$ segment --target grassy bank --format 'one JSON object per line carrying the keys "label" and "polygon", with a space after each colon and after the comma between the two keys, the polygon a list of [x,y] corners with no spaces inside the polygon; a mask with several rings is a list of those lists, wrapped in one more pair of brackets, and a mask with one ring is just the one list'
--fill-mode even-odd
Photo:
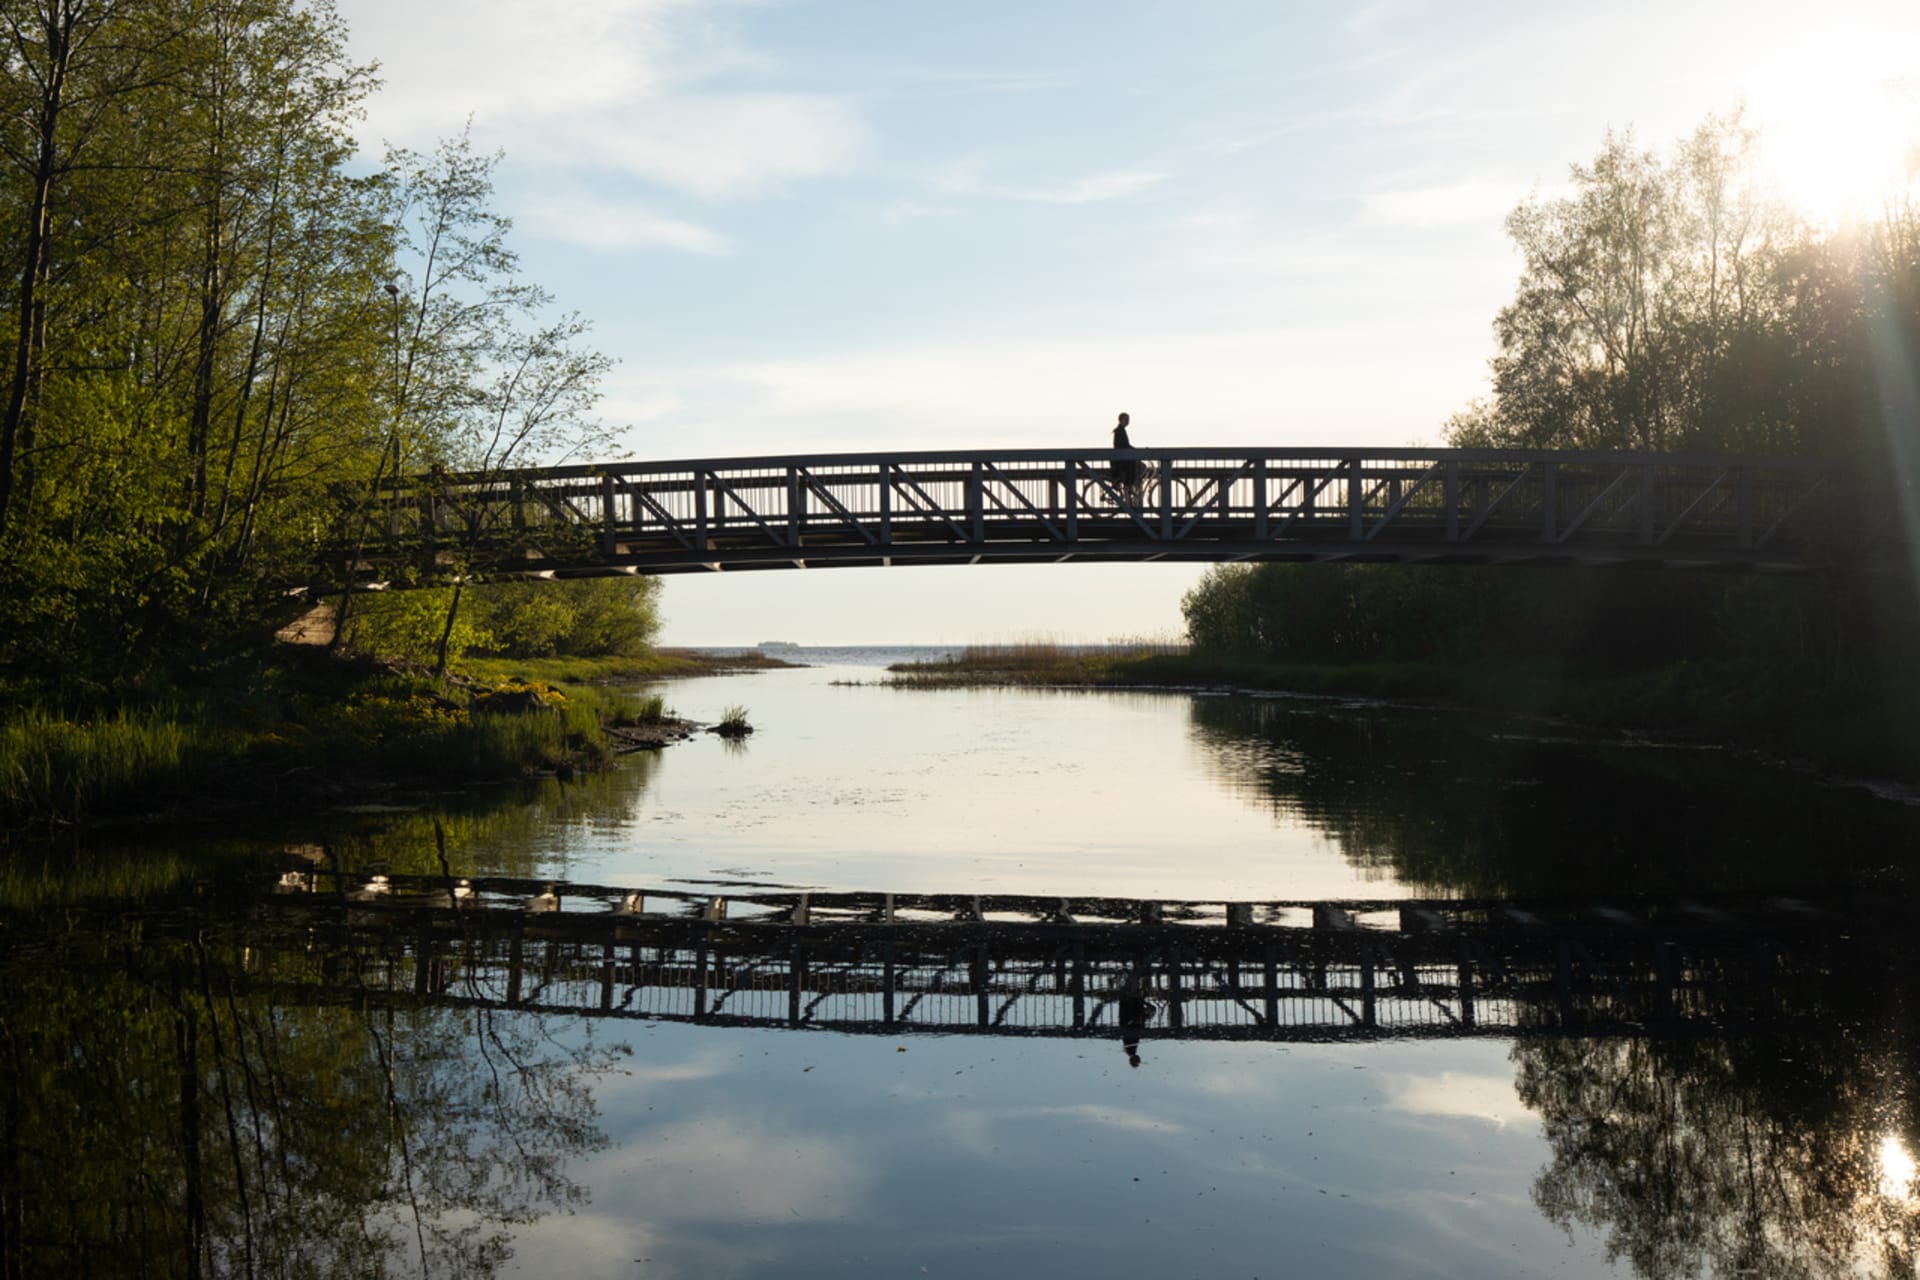
{"label": "grassy bank", "polygon": [[907,688],[986,686],[1123,687],[1238,689],[1445,703],[1503,712],[1561,717],[1597,727],[1733,745],[1791,756],[1832,770],[1920,781],[1920,737],[1910,727],[1920,721],[1920,702],[1911,689],[1870,699],[1843,700],[1761,682],[1732,664],[1679,663],[1637,673],[1596,673],[1551,660],[1475,663],[1396,661],[1290,663],[1254,658],[1124,648],[1114,652],[1088,652],[1043,644],[976,646],[947,662],[894,666],[888,683]]}
{"label": "grassy bank", "polygon": [[789,667],[793,664],[752,651],[722,656],[676,649],[660,649],[640,656],[516,658],[466,658],[459,665],[460,670],[475,677],[489,679],[515,678],[562,684],[598,684],[639,683],[667,679],[696,677],[731,672]]}
{"label": "grassy bank", "polygon": [[225,672],[221,682],[94,708],[16,707],[0,727],[0,828],[25,830],[137,815],[210,814],[335,798],[402,785],[497,779],[539,770],[597,767],[614,753],[612,730],[659,721],[666,715],[660,697],[486,669],[446,685],[423,676],[332,662],[316,654]]}

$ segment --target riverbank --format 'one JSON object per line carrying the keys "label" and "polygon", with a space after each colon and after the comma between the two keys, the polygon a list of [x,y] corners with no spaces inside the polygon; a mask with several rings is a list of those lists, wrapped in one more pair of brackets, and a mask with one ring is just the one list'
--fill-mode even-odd
{"label": "riverbank", "polygon": [[260,812],[347,803],[411,789],[599,769],[623,751],[660,747],[690,736],[696,727],[676,718],[659,697],[607,686],[789,664],[754,656],[717,658],[678,650],[625,658],[468,661],[446,681],[366,662],[339,661],[311,647],[285,646],[269,656],[163,692],[148,691],[117,704],[78,709],[31,705],[15,708],[0,726],[0,842],[65,828],[113,823],[208,820]]}
{"label": "riverbank", "polygon": [[1761,686],[1730,666],[1680,663],[1637,673],[1594,673],[1552,660],[1493,663],[1392,661],[1289,663],[1243,657],[1142,651],[1084,652],[1044,645],[977,646],[946,662],[895,665],[886,683],[901,688],[1006,687],[1146,688],[1288,693],[1404,701],[1564,719],[1599,729],[1731,746],[1797,759],[1822,770],[1920,782],[1920,742],[1903,729],[1914,721],[1902,712],[1912,698],[1891,697],[1872,704],[1853,704]]}

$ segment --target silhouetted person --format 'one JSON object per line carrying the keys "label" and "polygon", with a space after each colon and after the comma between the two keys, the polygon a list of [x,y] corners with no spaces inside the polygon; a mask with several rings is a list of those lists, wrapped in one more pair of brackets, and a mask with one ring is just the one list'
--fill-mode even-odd
{"label": "silhouetted person", "polygon": [[1157,1011],[1155,1003],[1146,996],[1147,984],[1143,974],[1135,971],[1123,984],[1116,1002],[1119,1025],[1122,1033],[1123,1045],[1130,1067],[1140,1067],[1139,1043],[1142,1031]]}
{"label": "silhouetted person", "polygon": [[[1130,496],[1135,493],[1140,481],[1142,465],[1137,459],[1115,459],[1110,466],[1110,473],[1117,487]],[[1123,412],[1118,415],[1117,425],[1113,428],[1113,449],[1118,450],[1131,450],[1133,446],[1127,432],[1130,416]]]}

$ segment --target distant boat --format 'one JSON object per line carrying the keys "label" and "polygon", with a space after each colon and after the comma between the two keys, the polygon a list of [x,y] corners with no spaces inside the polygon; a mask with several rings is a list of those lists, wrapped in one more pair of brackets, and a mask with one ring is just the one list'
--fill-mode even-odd
{"label": "distant boat", "polygon": [[786,641],[762,641],[756,646],[761,650],[792,650],[801,647],[794,643]]}

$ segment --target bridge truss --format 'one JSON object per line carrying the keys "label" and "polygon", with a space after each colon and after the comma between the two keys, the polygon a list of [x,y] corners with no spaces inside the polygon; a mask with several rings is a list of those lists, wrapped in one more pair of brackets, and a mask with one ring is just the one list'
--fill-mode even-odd
{"label": "bridge truss", "polygon": [[[566,577],[832,566],[997,562],[1325,560],[1527,564],[1630,564],[1796,570],[1855,565],[1893,549],[1889,504],[1845,468],[1794,460],[1493,450],[1161,449],[850,454],[590,465],[416,477],[390,483],[331,541],[322,559],[357,580],[483,571]],[[1114,464],[1139,464],[1139,481],[1128,484]]]}
{"label": "bridge truss", "polygon": [[923,1032],[995,1035],[1307,1040],[1566,1034],[1730,1034],[1790,1018],[1793,975],[1823,974],[1836,920],[1791,904],[1534,910],[1512,904],[1451,901],[1360,903],[1189,903],[863,894],[764,894],[747,899],[516,882],[291,874],[253,913],[243,944],[247,970],[295,1000],[493,1008],[607,1017],[896,1035]]}

